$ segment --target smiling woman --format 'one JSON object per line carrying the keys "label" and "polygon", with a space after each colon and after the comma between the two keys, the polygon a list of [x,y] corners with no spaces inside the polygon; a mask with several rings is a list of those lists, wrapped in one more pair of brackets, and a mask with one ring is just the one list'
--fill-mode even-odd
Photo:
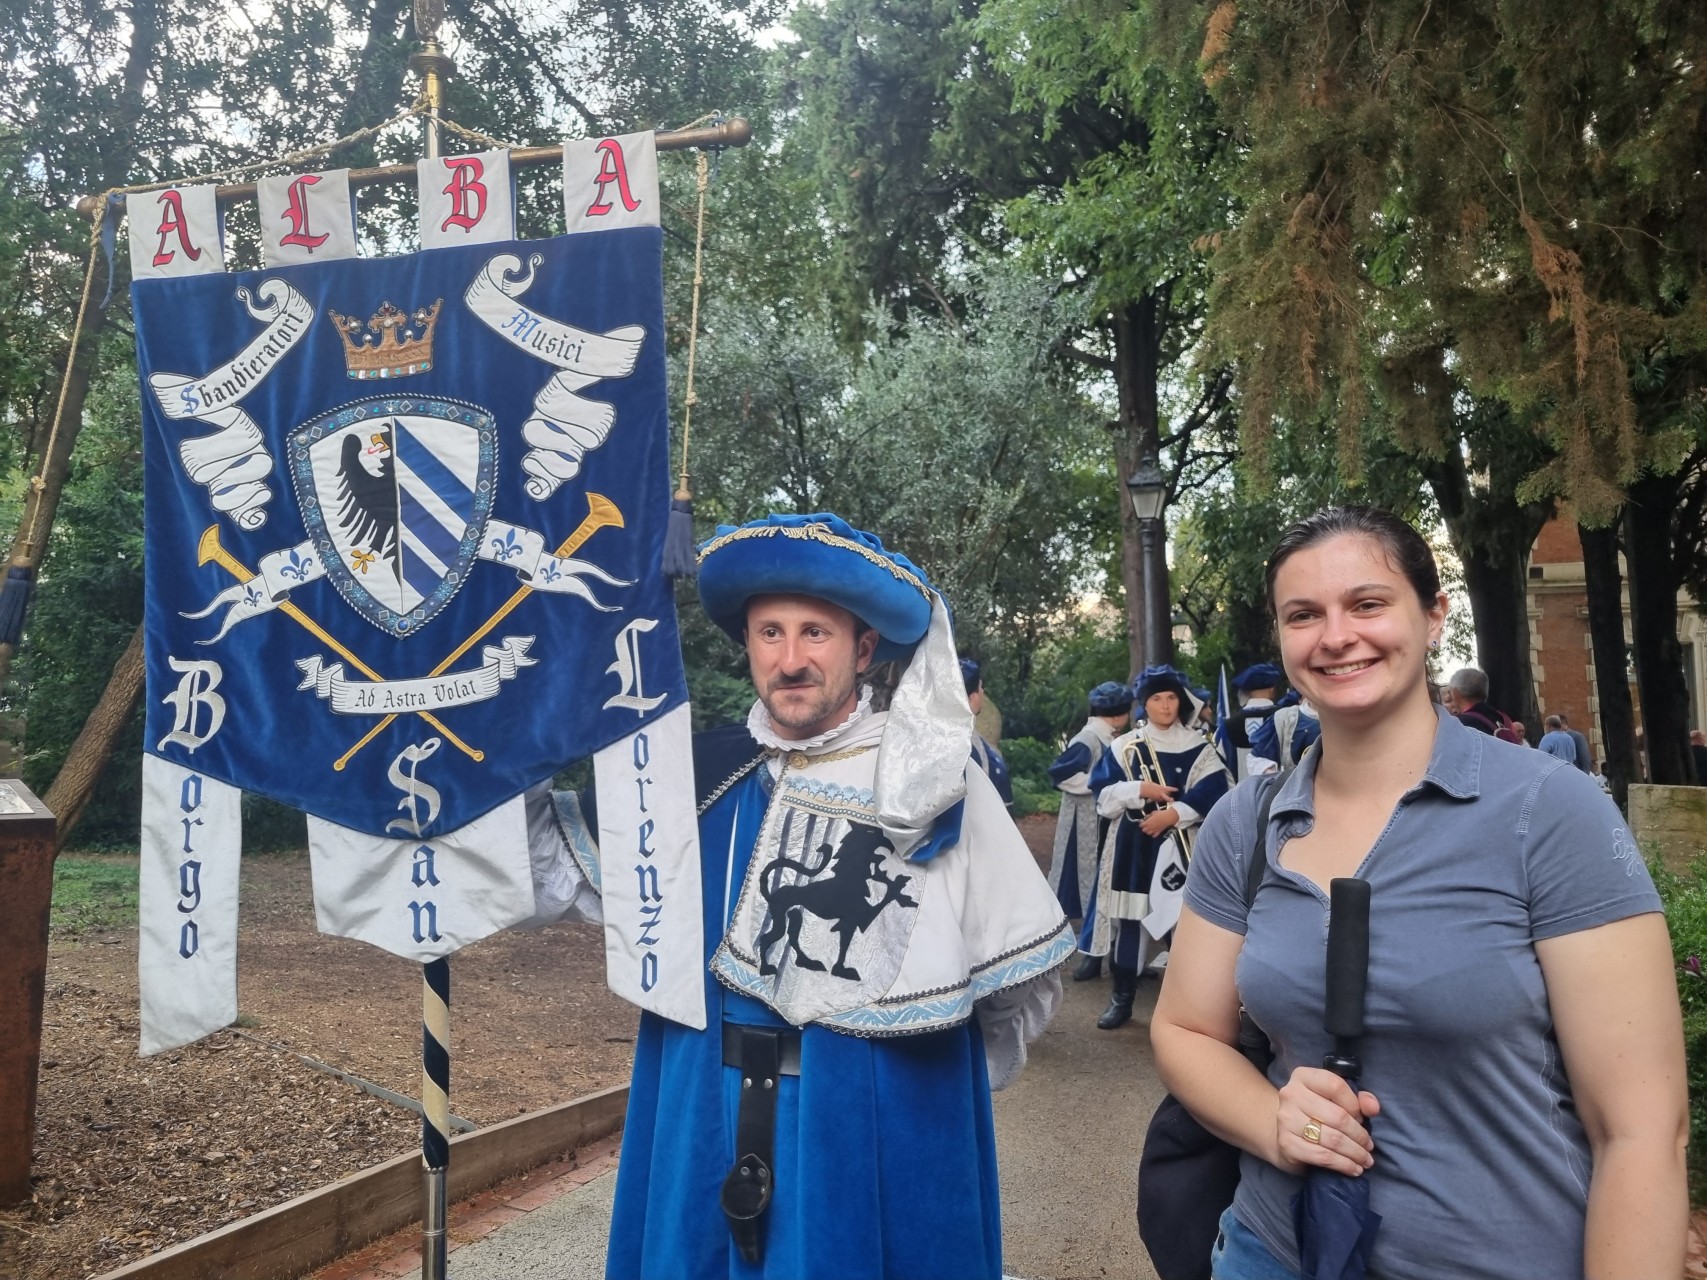
{"label": "smiling woman", "polygon": [[[1301,1246],[1291,1203],[1312,1170],[1365,1179],[1380,1228],[1362,1244],[1370,1271],[1394,1280],[1436,1277],[1662,1276],[1681,1272],[1686,1213],[1682,1151],[1687,1132],[1682,1038],[1670,948],[1659,901],[1618,812],[1587,777],[1561,761],[1474,733],[1431,705],[1424,670],[1449,608],[1425,541],[1384,511],[1332,507],[1287,530],[1268,563],[1269,597],[1288,678],[1320,714],[1321,740],[1276,789],[1266,829],[1257,830],[1258,789],[1243,785],[1206,818],[1188,876],[1186,900],[1151,1033],[1164,1083],[1205,1126],[1242,1149],[1241,1178],[1212,1267],[1216,1280],[1299,1275]],[[1328,887],[1343,876],[1369,885],[1369,951],[1360,1089],[1317,1064],[1342,1048],[1324,1027]],[[1263,1074],[1235,1047],[1242,1006],[1269,1035],[1276,1058]],[[1266,858],[1254,898],[1245,886],[1253,846]]]}

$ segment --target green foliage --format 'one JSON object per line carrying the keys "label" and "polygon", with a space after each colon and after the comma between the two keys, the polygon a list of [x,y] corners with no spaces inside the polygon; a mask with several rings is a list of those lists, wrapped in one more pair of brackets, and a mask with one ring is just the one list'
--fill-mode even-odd
{"label": "green foliage", "polygon": [[1214,260],[1211,331],[1214,348],[1239,364],[1247,447],[1262,448],[1272,423],[1332,419],[1353,474],[1374,391],[1395,415],[1394,434],[1413,454],[1439,458],[1451,453],[1455,390],[1504,403],[1546,448],[1516,496],[1524,502],[1565,494],[1590,521],[1606,520],[1642,469],[1673,470],[1695,436],[1693,397],[1707,354],[1700,272],[1703,228],[1694,213],[1707,183],[1707,139],[1693,124],[1707,103],[1707,83],[1681,71],[1707,56],[1707,10],[1683,0],[1564,6],[1543,0],[1436,5],[1426,1],[1169,0],[1159,5],[1187,59],[1203,76],[1244,150],[1235,188],[1244,215],[1222,235]]}
{"label": "green foliage", "polygon": [[1129,679],[1127,645],[1121,618],[1111,610],[1053,619],[1035,642],[1003,645],[991,651],[985,670],[986,686],[1004,709],[1004,734],[1057,744],[1049,759],[1061,750],[1060,744],[1082,726],[1088,713],[1087,694],[1094,686],[1109,680],[1124,681]]}
{"label": "green foliage", "polygon": [[1058,752],[1047,743],[1028,737],[1004,737],[1001,750],[1009,769],[1014,798],[1013,813],[1016,818],[1039,812],[1054,813],[1059,811],[1060,794],[1048,780],[1046,770]]}
{"label": "green foliage", "polygon": [[1707,952],[1707,861],[1698,861],[1685,873],[1674,872],[1655,856],[1649,856],[1648,865],[1664,907],[1678,973],[1679,993],[1683,1011],[1692,1140],[1689,1147],[1688,1164],[1691,1203],[1698,1206],[1707,1203],[1707,976],[1702,969]]}
{"label": "green foliage", "polygon": [[[137,448],[138,392],[133,354],[124,335],[109,334],[104,355],[112,375],[93,388],[85,410],[86,425],[62,499],[52,541],[40,573],[29,626],[14,674],[28,691],[22,776],[37,794],[45,793],[143,615],[142,462]],[[141,707],[79,824],[79,839],[93,844],[134,842],[140,810]]]}
{"label": "green foliage", "polygon": [[138,897],[138,865],[135,858],[83,857],[62,856],[55,862],[49,930],[55,940],[74,939],[86,933],[134,927],[137,921]]}
{"label": "green foliage", "polygon": [[1084,571],[1113,527],[1113,493],[1085,478],[1100,452],[1099,419],[1092,405],[1062,381],[1049,353],[1076,318],[1071,303],[1052,297],[1048,287],[1006,262],[967,270],[962,288],[965,311],[957,320],[918,318],[904,331],[869,343],[860,359],[844,355],[826,319],[793,316],[725,297],[710,305],[700,346],[694,454],[701,516],[736,524],[768,510],[833,511],[874,532],[924,568],[951,604],[962,649],[976,652],[1036,635],[1081,592],[1102,584]]}

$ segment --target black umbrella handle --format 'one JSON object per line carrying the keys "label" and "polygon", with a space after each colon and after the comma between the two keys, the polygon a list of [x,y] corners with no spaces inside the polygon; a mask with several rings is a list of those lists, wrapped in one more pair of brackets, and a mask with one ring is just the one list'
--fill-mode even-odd
{"label": "black umbrella handle", "polygon": [[1364,1028],[1364,1011],[1368,968],[1370,884],[1359,878],[1343,877],[1330,881],[1330,919],[1327,945],[1324,1029],[1335,1038],[1334,1050],[1324,1058],[1324,1067],[1349,1080],[1361,1074],[1359,1051]]}

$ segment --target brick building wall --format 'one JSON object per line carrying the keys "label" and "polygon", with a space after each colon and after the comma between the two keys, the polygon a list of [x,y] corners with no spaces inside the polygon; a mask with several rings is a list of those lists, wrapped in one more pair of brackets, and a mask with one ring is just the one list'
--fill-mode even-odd
{"label": "brick building wall", "polygon": [[[1528,610],[1531,634],[1531,656],[1541,714],[1568,714],[1572,726],[1588,735],[1595,758],[1601,759],[1603,739],[1599,720],[1596,676],[1587,615],[1587,597],[1580,544],[1573,515],[1567,510],[1542,528],[1532,549],[1528,574]],[[1703,724],[1702,690],[1707,687],[1707,624],[1689,598],[1680,595],[1678,616],[1679,636],[1685,647],[1685,665],[1691,703],[1691,727]],[[1641,741],[1640,708],[1632,669],[1627,671],[1635,712],[1639,746]],[[1626,647],[1631,642],[1627,588],[1623,595]]]}

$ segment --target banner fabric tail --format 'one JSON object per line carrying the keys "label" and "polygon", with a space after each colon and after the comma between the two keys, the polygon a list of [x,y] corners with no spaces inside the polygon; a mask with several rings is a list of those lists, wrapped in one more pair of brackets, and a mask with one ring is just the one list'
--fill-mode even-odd
{"label": "banner fabric tail", "polygon": [[694,800],[690,706],[685,702],[655,722],[594,754],[608,986],[615,994],[658,1015],[700,1030],[706,1026],[703,922],[698,834]]}
{"label": "banner fabric tail", "polygon": [[141,1054],[148,1056],[188,1044],[234,1022],[237,1016],[236,939],[241,833],[241,791],[195,770],[147,753],[144,757],[139,887],[139,976],[141,1000]]}

